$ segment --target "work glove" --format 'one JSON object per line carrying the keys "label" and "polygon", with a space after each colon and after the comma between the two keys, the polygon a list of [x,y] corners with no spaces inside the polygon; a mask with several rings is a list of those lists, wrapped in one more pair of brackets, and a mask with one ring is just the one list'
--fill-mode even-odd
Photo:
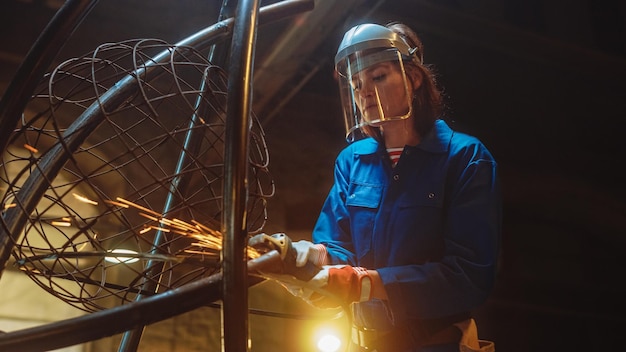
{"label": "work glove", "polygon": [[312,279],[307,282],[303,282],[284,275],[277,275],[272,277],[278,280],[291,294],[302,299],[308,303],[318,308],[334,308],[347,305],[354,302],[361,302],[369,300],[371,296],[371,279],[366,269],[359,267],[354,267],[347,265],[325,265]]}
{"label": "work glove", "polygon": [[306,263],[308,261],[312,262],[315,266],[321,267],[326,264],[327,260],[327,252],[326,247],[322,244],[314,244],[311,242],[304,240],[300,240],[292,243],[293,248],[297,251],[296,262],[296,267],[303,267]]}
{"label": "work glove", "polygon": [[[340,265],[338,266],[324,266],[322,270],[315,276],[326,276],[326,285],[322,286],[323,291],[314,291],[308,299],[311,304],[319,308],[334,308],[350,304],[354,302],[362,302],[370,300],[371,296],[371,279],[366,269],[359,267],[354,267],[347,265]],[[317,281],[324,281],[321,277]]]}

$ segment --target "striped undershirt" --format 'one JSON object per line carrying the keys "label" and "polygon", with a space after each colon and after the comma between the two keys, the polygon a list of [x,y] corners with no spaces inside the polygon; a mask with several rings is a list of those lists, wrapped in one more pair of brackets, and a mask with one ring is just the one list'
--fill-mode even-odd
{"label": "striped undershirt", "polygon": [[393,166],[395,167],[402,153],[403,149],[404,148],[401,147],[397,148],[387,148],[387,151]]}

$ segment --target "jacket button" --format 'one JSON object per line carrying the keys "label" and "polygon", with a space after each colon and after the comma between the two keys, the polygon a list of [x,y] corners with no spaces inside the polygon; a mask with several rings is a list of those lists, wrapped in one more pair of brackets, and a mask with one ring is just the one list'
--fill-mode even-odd
{"label": "jacket button", "polygon": [[435,194],[431,192],[431,193],[428,194],[428,198],[431,199],[435,198]]}
{"label": "jacket button", "polygon": [[393,179],[397,181],[398,179],[399,181],[400,176],[397,174],[396,173],[393,177]]}

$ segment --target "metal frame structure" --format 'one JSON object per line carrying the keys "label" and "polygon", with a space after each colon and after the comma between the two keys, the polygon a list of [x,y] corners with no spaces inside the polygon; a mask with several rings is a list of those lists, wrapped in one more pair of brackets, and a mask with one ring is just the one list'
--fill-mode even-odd
{"label": "metal frame structure", "polygon": [[[246,261],[244,254],[247,231],[245,202],[247,197],[246,177],[251,106],[252,73],[257,26],[313,9],[313,0],[290,0],[259,8],[259,0],[237,0],[235,17],[225,18],[179,42],[176,46],[189,46],[201,50],[215,45],[232,35],[230,50],[231,66],[228,79],[228,89],[225,162],[224,205],[222,231],[224,235],[224,248],[222,252],[222,272],[169,291],[140,299],[128,304],[76,318],[0,335],[0,349],[30,351],[49,350],[85,342],[127,331],[120,346],[120,352],[137,350],[143,328],[137,328],[184,313],[219,299],[223,299],[222,324],[225,351],[247,351],[247,287],[260,281],[255,278],[249,279],[246,272],[258,270],[266,265],[274,265],[279,256],[274,250],[256,259]],[[69,36],[93,8],[98,0],[68,0],[52,19],[27,56],[0,102],[0,148],[6,149],[9,138],[38,82]],[[59,151],[46,154],[43,160],[45,175],[33,173],[19,195],[19,202],[27,209],[34,209],[45,190],[45,184],[37,180],[54,178],[69,157],[67,152]],[[27,211],[9,211],[4,212],[0,232],[0,276],[4,269],[15,242],[26,222]],[[102,121],[101,108],[90,107],[74,121],[63,138],[65,147],[76,148]],[[131,76],[119,81],[115,88],[105,93],[99,103],[100,107],[111,109],[120,105],[134,90]],[[147,63],[136,75],[149,76],[153,65]],[[167,57],[167,52],[153,57],[154,65]],[[233,6],[233,2],[224,1],[223,10]],[[185,156],[183,152],[179,157],[179,165],[185,164]],[[188,135],[190,144],[194,136]],[[166,211],[170,204],[163,204]]]}

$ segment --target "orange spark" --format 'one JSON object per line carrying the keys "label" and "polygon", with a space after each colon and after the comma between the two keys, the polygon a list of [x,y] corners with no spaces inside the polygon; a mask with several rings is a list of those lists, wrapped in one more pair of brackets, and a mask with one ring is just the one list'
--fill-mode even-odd
{"label": "orange spark", "polygon": [[34,147],[28,144],[24,144],[24,148],[28,150],[33,153],[38,153],[38,150]]}
{"label": "orange spark", "polygon": [[105,200],[106,203],[116,206],[124,208],[129,208],[129,205],[123,203],[117,202],[110,200]]}
{"label": "orange spark", "polygon": [[81,195],[74,193],[71,194],[78,200],[85,203],[94,205],[98,205],[98,202],[91,200]]}
{"label": "orange spark", "polygon": [[70,222],[62,221],[51,221],[50,224],[54,226],[58,226],[67,227],[71,226],[71,224]]}

